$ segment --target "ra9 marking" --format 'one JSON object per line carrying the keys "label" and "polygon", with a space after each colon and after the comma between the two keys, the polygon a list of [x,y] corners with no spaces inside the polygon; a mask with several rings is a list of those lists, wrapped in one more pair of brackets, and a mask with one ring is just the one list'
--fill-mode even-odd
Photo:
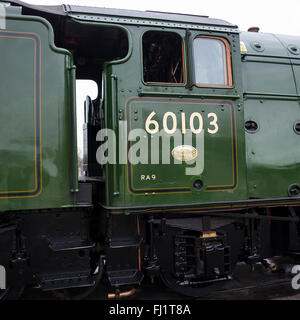
{"label": "ra9 marking", "polygon": [[[168,134],[173,134],[177,129],[177,118],[175,113],[171,112],[166,112],[163,117],[163,130]],[[203,119],[202,115],[198,112],[194,112],[190,115],[189,122],[191,133],[198,134],[203,130]],[[157,114],[153,110],[146,120],[145,127],[146,131],[150,134],[156,134],[159,130],[159,125],[157,121],[152,118]],[[217,115],[214,113],[209,113],[207,117],[209,120],[212,119],[209,123],[209,128],[207,128],[208,133],[213,134],[217,133],[219,129]],[[181,126],[182,134],[186,134],[186,114],[183,112],[181,112]],[[170,117],[172,125],[168,127],[167,121]],[[194,124],[198,122],[198,125]]]}

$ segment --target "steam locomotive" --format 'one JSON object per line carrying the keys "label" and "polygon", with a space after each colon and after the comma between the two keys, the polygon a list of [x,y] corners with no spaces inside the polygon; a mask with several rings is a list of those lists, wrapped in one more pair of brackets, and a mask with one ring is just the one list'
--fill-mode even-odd
{"label": "steam locomotive", "polygon": [[[154,283],[160,277],[169,288],[186,295],[197,297],[232,280],[237,263],[261,264],[275,272],[277,267],[271,258],[277,256],[299,257],[300,147],[300,38],[249,31],[241,33],[234,24],[204,16],[73,6],[35,6],[15,0],[0,1],[0,128],[0,264],[5,271],[6,283],[0,290],[1,299],[17,297],[28,285],[46,292],[78,287],[89,290],[102,282],[112,298],[129,295],[146,280]],[[97,82],[99,94],[93,101],[88,95],[85,104],[83,175],[78,175],[78,164],[76,130],[76,80],[87,79]]]}

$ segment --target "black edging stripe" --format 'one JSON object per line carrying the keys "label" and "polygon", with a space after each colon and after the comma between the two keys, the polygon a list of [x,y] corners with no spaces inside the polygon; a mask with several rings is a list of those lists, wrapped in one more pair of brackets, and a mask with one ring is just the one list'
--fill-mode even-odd
{"label": "black edging stripe", "polygon": [[[232,186],[225,186],[207,187],[206,190],[211,191],[209,190],[217,191],[230,190],[234,189],[237,185],[237,158],[236,133],[236,129],[234,108],[233,104],[229,101],[213,100],[191,99],[163,98],[153,98],[149,97],[143,98],[137,98],[135,97],[128,100],[126,106],[125,105],[126,110],[127,130],[127,135],[129,135],[130,126],[129,107],[132,102],[142,102],[147,101],[160,102],[164,102],[167,100],[169,100],[181,103],[194,101],[203,103],[210,103],[214,102],[217,104],[223,103],[231,106],[231,111],[232,129],[233,149],[234,154],[233,161],[233,173],[234,173]],[[141,194],[148,193],[156,192],[154,193],[167,192],[169,193],[174,192],[182,192],[191,191],[191,188],[187,188],[167,189],[164,188],[152,190],[153,189],[145,190],[135,190],[132,188],[131,173],[131,166],[132,165],[128,164],[128,184],[129,188],[132,193]],[[130,140],[127,143],[127,152],[129,152],[130,146]]]}
{"label": "black edging stripe", "polygon": [[36,141],[35,139],[36,153],[35,169],[36,171],[37,184],[35,190],[31,192],[9,192],[0,194],[0,198],[8,198],[19,197],[34,196],[40,193],[41,187],[41,147],[40,124],[40,111],[41,107],[40,98],[41,85],[40,72],[40,66],[41,58],[40,53],[41,43],[40,39],[37,35],[30,33],[24,33],[20,32],[16,33],[12,32],[4,32],[6,31],[0,33],[0,35],[6,35],[7,37],[12,36],[18,38],[23,38],[25,37],[34,40],[36,45],[35,51],[36,49],[35,71],[36,69],[35,82],[36,94],[35,99],[36,103],[35,104],[35,133]]}

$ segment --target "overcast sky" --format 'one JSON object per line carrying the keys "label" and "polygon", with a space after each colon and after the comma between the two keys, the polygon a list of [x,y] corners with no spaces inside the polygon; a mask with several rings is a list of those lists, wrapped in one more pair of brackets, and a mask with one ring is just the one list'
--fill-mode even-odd
{"label": "overcast sky", "polygon": [[141,0],[86,0],[82,1],[78,0],[68,0],[64,1],[56,0],[28,0],[27,3],[46,5],[73,4],[80,5],[141,10],[148,10],[185,13],[200,15],[207,15],[213,18],[223,19],[238,25],[241,30],[246,30],[251,26],[259,26],[262,32],[277,33],[295,35],[300,35],[300,0],[287,0],[283,1],[273,0],[239,0],[187,0],[183,1],[165,0],[153,0],[149,1]]}
{"label": "overcast sky", "polygon": [[[58,0],[22,0],[31,4],[48,5],[73,4],[87,6],[94,6],[112,8],[159,11],[183,13],[198,15],[206,15],[213,18],[222,19],[234,24],[238,25],[240,30],[245,31],[252,26],[258,26],[261,32],[295,35],[300,36],[300,0],[275,0],[271,1],[263,0],[202,0],[186,0],[182,1],[166,0],[153,0],[149,1],[141,0],[83,0],[68,0],[64,1]],[[82,82],[77,84],[77,103],[78,125],[78,141],[79,153],[82,154],[82,133],[83,111],[83,102],[87,93],[94,99],[96,94],[96,89],[92,84]]]}

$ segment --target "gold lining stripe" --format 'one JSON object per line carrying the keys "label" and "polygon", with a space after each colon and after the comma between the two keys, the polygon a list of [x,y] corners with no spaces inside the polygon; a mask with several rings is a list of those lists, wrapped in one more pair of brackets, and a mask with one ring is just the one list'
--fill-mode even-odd
{"label": "gold lining stripe", "polygon": [[42,99],[41,101],[42,91],[41,75],[42,47],[42,42],[39,34],[31,32],[10,31],[8,30],[0,30],[0,33],[4,33],[23,34],[27,35],[36,36],[39,40],[40,45],[39,48],[40,59],[39,60],[39,87],[40,91],[39,94],[40,102],[39,100],[40,125],[39,123],[40,131],[40,161],[40,189],[38,193],[34,195],[18,196],[9,196],[1,197],[1,193],[16,193],[35,192],[37,188],[37,165],[36,160],[37,162],[36,138],[36,41],[34,38],[23,36],[25,37],[10,36],[6,36],[0,35],[1,38],[29,39],[34,41],[34,124],[35,146],[35,189],[31,190],[23,191],[1,191],[0,194],[0,199],[21,198],[33,198],[39,196],[42,192],[42,120],[41,116],[42,110],[41,105]]}
{"label": "gold lining stripe", "polygon": [[[236,184],[233,190],[238,187],[238,169],[237,146],[237,136],[235,138],[236,144],[236,154],[234,155],[234,149],[233,145],[234,133],[237,135],[236,123],[236,117],[235,110],[233,105],[229,103],[223,103],[223,105],[232,106],[234,115],[235,123],[235,133],[233,130],[232,116],[230,116],[231,126],[232,161],[233,183],[230,185],[220,185],[206,186],[209,187],[234,187],[234,158],[235,156],[236,162]],[[180,187],[152,188],[148,188],[136,189],[133,184],[133,168],[130,162],[131,169],[131,173],[132,189],[137,191],[148,190],[153,190],[153,192],[158,189],[182,189],[188,187]],[[131,107],[132,103],[154,103],[151,101],[132,101],[129,105],[129,118],[130,130],[132,129],[131,118]],[[127,185],[127,189],[130,194],[139,195],[145,195],[145,193],[134,193],[130,190],[129,186],[128,167],[128,162],[127,160],[126,167]],[[173,191],[175,192],[157,192],[156,194],[191,193],[193,191],[177,191],[179,192]],[[197,104],[212,105],[216,105],[216,103],[209,102],[205,103],[197,102],[184,102],[187,104]],[[127,99],[125,105],[125,110],[129,100],[136,98],[137,99],[142,99],[138,97],[134,96]],[[177,104],[178,102],[163,101],[159,101],[159,103],[172,104]],[[211,192],[226,191],[228,190],[205,190],[205,192]],[[215,99],[214,101],[224,102],[225,101]],[[127,120],[127,116],[125,111],[125,120]],[[196,99],[186,98],[192,101]],[[178,98],[168,98],[168,100],[174,99]],[[152,97],[147,97],[148,100]],[[153,99],[158,99],[156,98],[152,98]],[[130,144],[131,147],[131,141]]]}

